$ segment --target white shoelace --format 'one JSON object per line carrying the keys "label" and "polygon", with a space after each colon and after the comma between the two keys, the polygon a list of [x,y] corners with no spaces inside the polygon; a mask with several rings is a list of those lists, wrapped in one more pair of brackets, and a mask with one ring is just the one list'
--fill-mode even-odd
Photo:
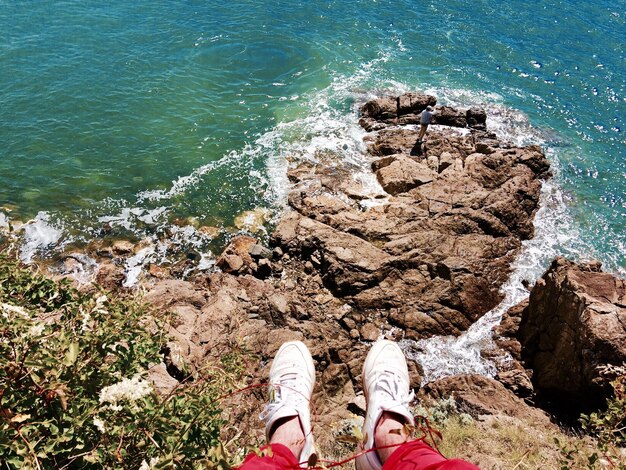
{"label": "white shoelace", "polygon": [[415,395],[414,390],[407,394],[406,391],[401,388],[401,384],[404,380],[396,373],[385,370],[379,377],[375,385],[375,392],[379,390],[385,393],[385,399],[381,401],[387,404],[400,405],[408,408],[410,403],[414,398]]}
{"label": "white shoelace", "polygon": [[270,395],[269,401],[260,415],[260,419],[265,422],[269,421],[278,411],[285,406],[289,406],[297,412],[299,405],[303,402],[307,401],[306,392],[302,386],[302,380],[296,372],[289,372],[281,376],[278,384],[271,384]]}

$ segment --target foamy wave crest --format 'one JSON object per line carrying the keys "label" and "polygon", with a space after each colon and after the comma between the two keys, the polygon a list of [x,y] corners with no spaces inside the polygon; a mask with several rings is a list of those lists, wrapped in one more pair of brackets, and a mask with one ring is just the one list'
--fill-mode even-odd
{"label": "foamy wave crest", "polygon": [[181,176],[172,182],[172,185],[169,190],[157,189],[143,191],[137,194],[137,202],[169,200],[184,193],[190,188],[194,187],[201,182],[203,176],[215,169],[231,163],[238,157],[237,152],[231,152],[214,162],[209,163],[198,168],[188,175]]}
{"label": "foamy wave crest", "polygon": [[22,226],[20,230],[23,234],[23,242],[20,249],[20,259],[26,263],[30,263],[34,256],[48,249],[59,246],[63,232],[61,228],[52,224],[50,214],[46,212],[39,212],[35,218]]}
{"label": "foamy wave crest", "polygon": [[0,213],[0,230],[8,230],[10,227],[9,223],[9,219],[7,215],[5,213],[1,212]]}

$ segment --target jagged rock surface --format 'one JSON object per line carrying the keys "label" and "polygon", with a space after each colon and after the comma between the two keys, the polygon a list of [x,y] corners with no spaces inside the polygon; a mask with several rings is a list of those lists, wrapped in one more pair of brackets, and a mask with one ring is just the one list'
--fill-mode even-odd
{"label": "jagged rock surface", "polygon": [[[363,107],[361,123],[367,130],[379,129],[366,137],[374,175],[382,185],[375,204],[365,211],[360,201],[372,197],[352,175],[350,164],[329,160],[301,163],[287,173],[292,186],[288,199],[291,210],[284,214],[270,239],[273,251],[264,250],[253,237],[234,238],[216,263],[223,272],[199,275],[190,281],[171,281],[155,275],[145,283],[149,301],[172,314],[168,331],[174,340],[166,346],[164,363],[170,375],[202,374],[206,364],[218,361],[233,345],[251,351],[259,361],[249,365],[251,383],[266,380],[271,359],[283,341],[298,339],[309,345],[316,365],[318,386],[314,396],[316,416],[321,426],[348,415],[347,406],[361,389],[360,372],[370,343],[383,335],[393,339],[460,334],[502,299],[499,289],[509,276],[510,266],[524,240],[533,236],[533,218],[538,206],[541,181],[549,176],[549,165],[539,147],[512,147],[484,130],[486,119],[483,110],[444,110],[440,119],[463,128],[440,126],[430,129],[426,142],[416,148],[416,126],[396,127],[417,122],[420,110],[436,103],[436,98],[415,93],[372,101]],[[243,407],[231,406],[229,419],[263,435],[256,418],[263,399],[260,392]],[[410,363],[412,386],[418,387],[422,376],[418,364]],[[118,282],[119,273],[113,266],[101,276],[111,283]]]}
{"label": "jagged rock surface", "polygon": [[610,389],[607,378],[600,373],[600,367],[611,364],[618,365],[626,361],[626,282],[600,270],[602,266],[597,262],[578,265],[562,258],[557,258],[542,278],[538,280],[531,292],[528,304],[522,311],[521,321],[517,335],[521,344],[521,356],[527,366],[534,371],[532,381],[539,392],[549,396],[558,395],[561,400],[569,399],[578,406],[593,405],[606,396]]}

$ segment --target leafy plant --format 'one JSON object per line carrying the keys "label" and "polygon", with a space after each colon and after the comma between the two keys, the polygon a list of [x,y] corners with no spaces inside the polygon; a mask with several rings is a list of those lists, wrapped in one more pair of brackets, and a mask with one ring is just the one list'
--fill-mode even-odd
{"label": "leafy plant", "polygon": [[158,397],[148,379],[148,370],[161,361],[160,350],[165,340],[151,322],[146,321],[147,312],[135,302],[117,299],[104,292],[86,294],[78,292],[66,282],[54,282],[21,265],[7,255],[0,253],[0,458],[4,468],[169,468],[175,465],[179,468],[231,467],[220,440],[221,417],[217,399],[231,388],[237,368],[237,358],[228,356],[227,368],[212,368],[190,383],[176,387],[167,397]]}
{"label": "leafy plant", "polygon": [[614,394],[608,401],[606,410],[595,412],[588,415],[581,415],[581,424],[586,431],[596,436],[602,444],[611,445],[622,447],[626,446],[626,365],[620,366],[608,366],[603,368],[602,372],[605,376],[614,377],[614,379],[611,383]]}

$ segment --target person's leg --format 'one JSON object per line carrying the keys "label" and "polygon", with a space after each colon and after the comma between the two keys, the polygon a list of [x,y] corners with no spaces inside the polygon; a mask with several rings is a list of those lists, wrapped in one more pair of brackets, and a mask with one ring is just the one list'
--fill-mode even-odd
{"label": "person's leg", "polygon": [[447,459],[434,449],[429,446],[421,440],[415,440],[401,445],[385,460],[383,465],[382,470],[481,470],[477,466],[460,459]]}
{"label": "person's leg", "polygon": [[276,444],[283,446],[293,455],[296,461],[305,464],[314,452],[314,447],[309,406],[315,382],[315,371],[313,361],[308,349],[301,341],[285,342],[277,352],[270,370],[269,385],[269,401],[260,417],[265,424],[266,439],[273,449]]}
{"label": "person's leg", "polygon": [[426,134],[428,126],[428,124],[421,124],[418,138],[418,141],[422,141],[424,138]]}
{"label": "person's leg", "polygon": [[266,446],[261,449],[259,454],[253,453],[249,454],[238,470],[277,470],[300,469],[299,462],[289,448],[280,444],[271,444],[271,446]]}
{"label": "person's leg", "polygon": [[380,340],[373,345],[368,354],[364,363],[362,375],[363,389],[367,404],[367,410],[362,432],[366,439],[359,447],[359,454],[356,459],[356,470],[380,470],[390,451],[396,450],[395,446],[388,449],[372,450],[389,445],[400,445],[406,441],[408,437],[404,425],[414,425],[414,418],[409,409],[409,404],[415,395],[410,392],[408,368],[402,350],[395,343],[385,340]]}
{"label": "person's leg", "polygon": [[374,344],[366,359],[363,370],[363,387],[367,402],[367,411],[363,430],[366,440],[359,448],[360,452],[369,451],[358,456],[356,460],[357,470],[475,470],[479,467],[460,460],[449,460],[420,440],[409,441],[410,437],[405,426],[414,424],[414,418],[408,406],[414,395],[410,392],[408,368],[402,350],[394,343],[384,340]]}

